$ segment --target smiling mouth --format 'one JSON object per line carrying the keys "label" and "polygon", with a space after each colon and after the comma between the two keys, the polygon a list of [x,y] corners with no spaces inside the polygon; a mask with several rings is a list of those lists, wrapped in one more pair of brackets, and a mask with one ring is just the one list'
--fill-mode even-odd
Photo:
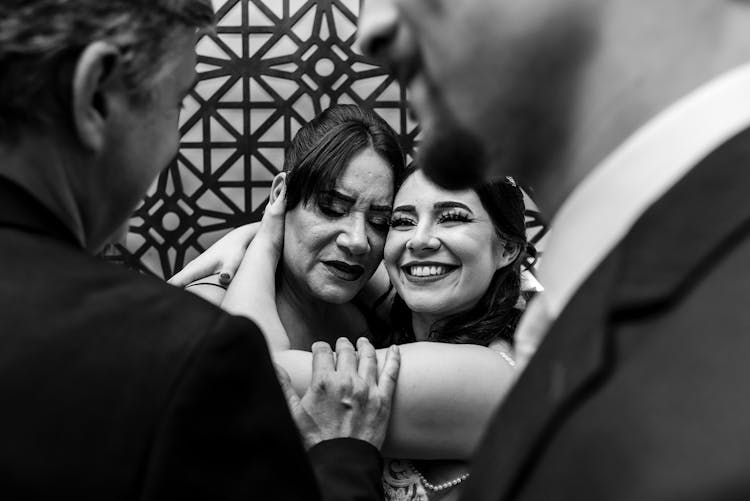
{"label": "smiling mouth", "polygon": [[409,280],[418,282],[427,281],[435,281],[443,278],[455,270],[459,268],[459,266],[452,265],[427,263],[425,264],[411,264],[400,267]]}
{"label": "smiling mouth", "polygon": [[323,263],[327,268],[335,277],[345,281],[355,281],[362,277],[365,271],[363,267],[359,265],[346,263],[342,261],[333,260],[331,261],[324,261]]}

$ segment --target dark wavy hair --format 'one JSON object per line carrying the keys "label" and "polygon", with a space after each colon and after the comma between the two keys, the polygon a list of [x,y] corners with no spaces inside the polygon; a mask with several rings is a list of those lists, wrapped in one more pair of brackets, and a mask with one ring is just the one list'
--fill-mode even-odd
{"label": "dark wavy hair", "polygon": [[[427,340],[431,341],[458,344],[474,344],[486,346],[499,338],[513,344],[515,329],[522,313],[518,306],[521,295],[521,272],[523,266],[530,266],[536,256],[536,251],[526,238],[524,196],[521,190],[511,178],[505,178],[481,184],[474,188],[483,206],[490,216],[497,234],[503,240],[515,243],[521,250],[513,262],[495,272],[487,289],[475,306],[469,309],[446,317],[432,325]],[[412,326],[412,313],[402,298],[396,294],[391,311],[392,332],[378,345],[400,344],[416,341]]]}
{"label": "dark wavy hair", "polygon": [[283,170],[287,172],[286,185],[287,209],[293,209],[301,202],[306,205],[319,194],[334,190],[337,179],[341,176],[353,157],[370,147],[388,163],[393,172],[394,194],[405,175],[405,157],[399,143],[397,134],[383,119],[373,112],[354,105],[334,105],[319,114],[299,130],[286,150]]}
{"label": "dark wavy hair", "polygon": [[0,66],[2,73],[0,80],[0,142],[17,139],[19,128],[46,127],[65,121],[70,113],[71,82],[76,63],[83,50],[94,41],[105,41],[120,49],[118,67],[134,106],[147,106],[153,98],[153,87],[169,68],[168,63],[175,49],[175,38],[182,28],[213,29],[214,15],[211,0],[4,0],[0,5]]}

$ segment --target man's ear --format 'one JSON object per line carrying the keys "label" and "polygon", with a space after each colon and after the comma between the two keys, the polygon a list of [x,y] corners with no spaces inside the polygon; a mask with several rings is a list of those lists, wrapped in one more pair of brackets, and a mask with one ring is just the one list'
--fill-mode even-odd
{"label": "man's ear", "polygon": [[497,264],[497,269],[503,268],[511,263],[517,258],[521,251],[521,247],[518,243],[507,240],[501,240],[501,246]]}
{"label": "man's ear", "polygon": [[118,63],[120,55],[118,49],[109,43],[98,41],[87,46],[80,55],[76,64],[72,84],[72,109],[73,119],[77,134],[85,147],[94,151],[99,151],[103,146],[106,136],[106,126],[111,110],[108,101],[108,93],[110,89],[110,79]]}
{"label": "man's ear", "polygon": [[281,172],[275,176],[272,182],[270,195],[269,196],[269,204],[273,203],[280,194],[286,183],[286,172]]}

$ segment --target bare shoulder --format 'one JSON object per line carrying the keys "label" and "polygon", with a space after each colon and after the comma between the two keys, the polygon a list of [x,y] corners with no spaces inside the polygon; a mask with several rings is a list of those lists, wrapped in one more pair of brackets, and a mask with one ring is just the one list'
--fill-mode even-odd
{"label": "bare shoulder", "polygon": [[220,305],[226,293],[226,286],[220,283],[218,274],[213,274],[195,281],[187,285],[184,289],[216,305]]}

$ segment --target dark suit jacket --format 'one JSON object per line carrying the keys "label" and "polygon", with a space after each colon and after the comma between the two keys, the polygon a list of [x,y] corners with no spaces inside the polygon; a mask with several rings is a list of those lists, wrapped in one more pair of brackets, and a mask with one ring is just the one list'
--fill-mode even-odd
{"label": "dark suit jacket", "polygon": [[[111,500],[317,500],[322,496],[279,387],[262,334],[252,322],[228,314],[190,294],[153,279],[86,255],[53,215],[17,186],[0,179],[0,498],[8,500],[40,499]],[[366,443],[347,439],[319,443],[311,452],[327,499],[381,499],[379,453]]]}
{"label": "dark suit jacket", "polygon": [[462,500],[707,500],[750,499],[750,132],[743,132],[709,155],[641,217],[629,233],[587,280],[551,328],[543,343],[490,425]]}

